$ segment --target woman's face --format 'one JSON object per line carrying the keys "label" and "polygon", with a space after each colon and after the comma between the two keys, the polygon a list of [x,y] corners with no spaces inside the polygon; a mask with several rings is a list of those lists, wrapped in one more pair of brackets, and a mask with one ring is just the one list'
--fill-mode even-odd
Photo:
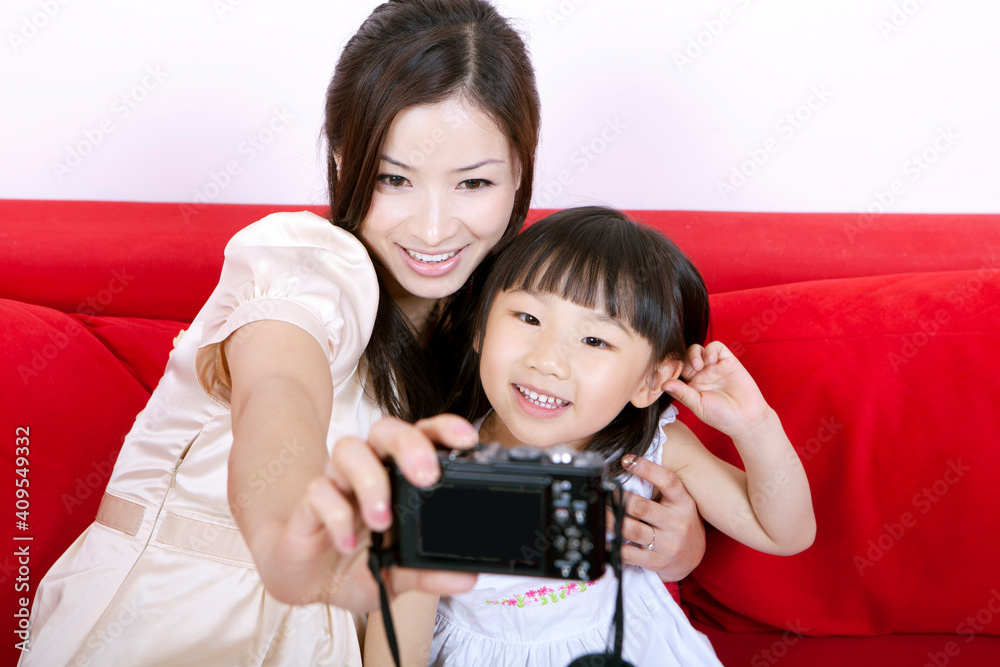
{"label": "woman's face", "polygon": [[397,114],[390,127],[382,150],[378,180],[370,209],[361,226],[361,237],[388,269],[387,286],[395,301],[420,329],[435,301],[457,291],[503,235],[510,220],[520,174],[510,144],[491,119],[472,104],[456,97],[439,103],[407,108]]}

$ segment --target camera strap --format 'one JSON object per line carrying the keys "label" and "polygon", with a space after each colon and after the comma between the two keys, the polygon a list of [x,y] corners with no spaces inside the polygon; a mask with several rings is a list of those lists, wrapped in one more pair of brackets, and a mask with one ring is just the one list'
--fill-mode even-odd
{"label": "camera strap", "polygon": [[387,553],[382,547],[383,533],[372,531],[371,536],[371,543],[369,554],[368,565],[379,588],[381,610],[387,639],[396,667],[400,667],[399,651],[391,615],[387,591],[381,570],[388,565]]}
{"label": "camera strap", "polygon": [[610,562],[617,581],[616,604],[613,620],[614,630],[612,651],[602,654],[588,654],[574,659],[568,667],[634,667],[622,658],[622,648],[624,632],[623,576],[621,554],[623,542],[623,523],[625,515],[624,489],[618,481],[614,481],[609,491],[609,499],[614,517],[614,532],[610,553]]}
{"label": "camera strap", "polygon": [[[621,555],[623,540],[622,527],[625,515],[624,489],[615,481],[609,493],[611,507],[615,518],[610,562],[617,581],[616,603],[614,617],[613,651],[609,653],[584,655],[573,660],[568,667],[632,667],[631,663],[624,661],[621,656],[624,631],[623,578]],[[388,553],[382,546],[383,534],[372,531],[368,565],[379,588],[381,610],[387,639],[396,667],[400,667],[399,651],[390,609],[387,591],[381,571],[390,564]]]}

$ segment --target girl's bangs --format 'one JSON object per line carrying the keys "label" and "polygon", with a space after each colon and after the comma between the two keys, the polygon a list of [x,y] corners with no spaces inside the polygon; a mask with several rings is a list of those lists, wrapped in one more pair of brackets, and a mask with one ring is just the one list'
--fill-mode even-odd
{"label": "girl's bangs", "polygon": [[502,291],[516,290],[555,295],[582,307],[605,311],[607,315],[626,323],[635,330],[631,305],[634,301],[634,285],[625,272],[621,271],[622,262],[616,260],[607,253],[596,251],[567,238],[543,248],[539,247],[529,254],[521,255],[515,265],[509,266],[500,287]]}

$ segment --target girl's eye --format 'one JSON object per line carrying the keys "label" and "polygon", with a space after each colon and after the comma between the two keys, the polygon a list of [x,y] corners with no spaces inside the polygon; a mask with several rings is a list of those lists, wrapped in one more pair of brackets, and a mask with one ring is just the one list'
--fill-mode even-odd
{"label": "girl's eye", "polygon": [[516,317],[527,324],[534,326],[540,325],[540,321],[532,315],[527,313],[516,313]]}
{"label": "girl's eye", "polygon": [[588,346],[599,348],[608,347],[608,345],[602,339],[595,337],[586,337],[583,339],[583,343]]}
{"label": "girl's eye", "polygon": [[381,174],[377,177],[379,182],[395,188],[404,186],[407,182],[406,178],[398,175],[388,174]]}
{"label": "girl's eye", "polygon": [[484,188],[492,184],[492,182],[486,179],[476,178],[478,179],[469,179],[462,182],[459,187],[463,189],[475,190]]}

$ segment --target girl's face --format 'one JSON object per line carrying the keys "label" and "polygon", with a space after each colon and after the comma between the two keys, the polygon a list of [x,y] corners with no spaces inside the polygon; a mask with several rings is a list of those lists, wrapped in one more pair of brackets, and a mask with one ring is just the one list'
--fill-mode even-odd
{"label": "girl's face", "polygon": [[387,286],[395,301],[420,329],[434,302],[457,291],[506,231],[512,211],[520,173],[508,140],[485,113],[457,96],[436,104],[411,107],[399,112],[390,126],[382,151],[379,176],[370,209],[360,228],[362,238],[388,269]]}
{"label": "girl's face", "polygon": [[499,419],[488,419],[484,426],[482,439],[498,440],[506,446],[526,444],[542,447],[565,443],[580,449],[595,434],[612,421],[629,401],[642,408],[652,403],[661,393],[651,385],[652,345],[623,322],[611,318],[603,310],[583,307],[556,295],[512,290],[497,294],[488,316],[481,350],[480,375],[485,392]]}

